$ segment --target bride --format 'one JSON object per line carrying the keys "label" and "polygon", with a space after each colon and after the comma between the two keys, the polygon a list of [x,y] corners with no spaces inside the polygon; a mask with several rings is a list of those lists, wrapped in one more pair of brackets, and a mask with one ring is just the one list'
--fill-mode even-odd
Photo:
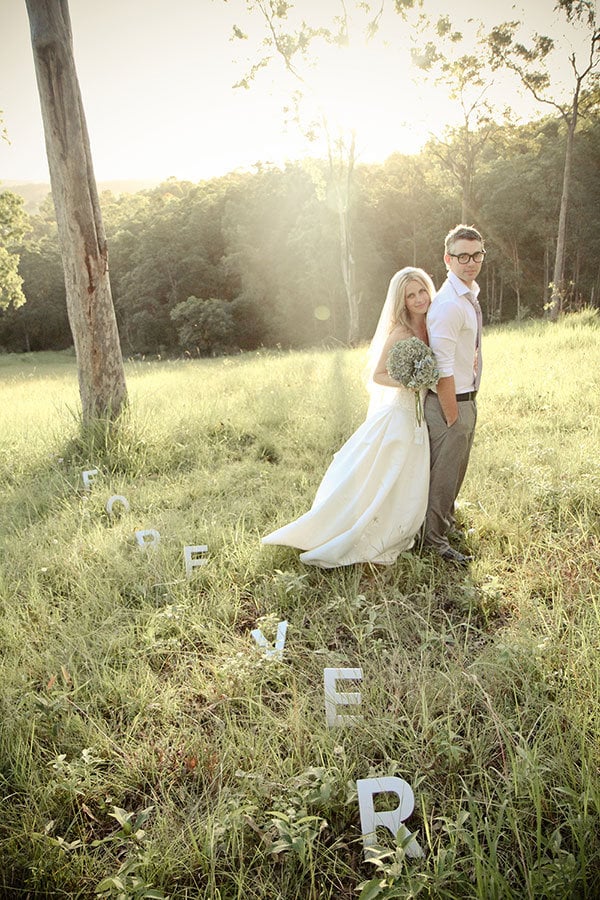
{"label": "bride", "polygon": [[392,277],[376,331],[369,349],[367,386],[370,396],[367,418],[335,455],[318,489],[311,509],[295,521],[282,527],[263,538],[262,543],[296,547],[304,551],[300,556],[301,562],[327,568],[362,562],[392,564],[401,552],[410,548],[424,520],[427,504],[429,477],[429,445],[426,427],[417,425],[414,393],[393,380],[387,372],[386,363],[389,351],[396,342],[416,337],[428,344],[425,320],[435,289],[430,277],[420,268],[406,267]]}

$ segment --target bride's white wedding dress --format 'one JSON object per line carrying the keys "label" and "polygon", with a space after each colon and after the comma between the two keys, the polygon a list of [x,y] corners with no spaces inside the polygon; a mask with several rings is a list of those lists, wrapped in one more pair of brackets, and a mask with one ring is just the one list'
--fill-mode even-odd
{"label": "bride's white wedding dress", "polygon": [[425,518],[429,479],[429,444],[426,425],[416,426],[415,393],[400,387],[382,389],[384,400],[335,455],[319,487],[311,509],[298,519],[263,538],[262,543],[296,547],[304,551],[299,557],[303,563],[329,568],[363,562],[391,565],[401,552],[410,548]]}

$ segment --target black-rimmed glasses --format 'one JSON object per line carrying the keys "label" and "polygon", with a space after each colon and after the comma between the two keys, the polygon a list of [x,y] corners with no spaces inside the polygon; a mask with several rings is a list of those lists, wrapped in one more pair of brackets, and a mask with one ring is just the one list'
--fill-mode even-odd
{"label": "black-rimmed glasses", "polygon": [[458,254],[448,253],[449,256],[456,258],[459,263],[463,265],[469,263],[470,260],[472,260],[476,263],[481,263],[484,259],[486,254],[486,250],[480,250],[472,254],[466,253],[462,253]]}

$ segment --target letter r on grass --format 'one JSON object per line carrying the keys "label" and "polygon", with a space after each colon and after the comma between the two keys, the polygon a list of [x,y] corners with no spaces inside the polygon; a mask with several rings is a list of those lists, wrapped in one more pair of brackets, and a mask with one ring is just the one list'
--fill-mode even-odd
{"label": "letter r on grass", "polygon": [[137,530],[135,533],[135,538],[138,545],[141,550],[144,551],[151,547],[156,547],[160,540],[160,533],[154,529],[148,529],[144,530]]}
{"label": "letter r on grass", "polygon": [[[369,859],[370,851],[376,848],[376,830],[378,826],[387,828],[396,839],[397,834],[403,841],[410,837],[405,849],[407,856],[414,857],[424,857],[422,849],[403,823],[412,814],[414,807],[414,794],[409,784],[404,780],[394,776],[357,780],[357,786],[365,859]],[[395,793],[399,799],[399,804],[394,810],[375,812],[374,796],[380,793]]]}

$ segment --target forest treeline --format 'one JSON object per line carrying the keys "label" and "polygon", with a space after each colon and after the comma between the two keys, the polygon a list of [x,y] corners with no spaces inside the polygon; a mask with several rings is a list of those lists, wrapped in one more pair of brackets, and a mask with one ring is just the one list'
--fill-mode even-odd
{"label": "forest treeline", "polygon": [[[307,160],[281,168],[259,164],[250,172],[238,172],[198,183],[169,179],[158,187],[129,194],[102,193],[101,202],[108,243],[112,291],[124,354],[207,355],[266,346],[299,347],[348,340],[347,282],[341,273],[339,176],[327,161]],[[485,236],[488,253],[480,279],[486,322],[542,316],[549,298],[564,166],[565,128],[558,118],[544,118],[526,125],[501,127],[478,159],[472,186],[473,222]],[[459,161],[465,147],[443,148],[433,140],[417,155],[394,154],[381,164],[359,164],[345,174],[346,250],[359,307],[359,339],[367,339],[372,334],[391,275],[405,265],[419,265],[429,271],[437,287],[444,280],[443,237],[461,218],[461,186],[448,165],[448,151]],[[0,311],[0,350],[16,352],[67,348],[71,343],[53,205],[49,195],[36,214],[27,216],[30,229],[13,251],[19,254],[25,304]],[[600,305],[600,115],[583,120],[576,139],[567,233],[566,293],[564,309]]]}

